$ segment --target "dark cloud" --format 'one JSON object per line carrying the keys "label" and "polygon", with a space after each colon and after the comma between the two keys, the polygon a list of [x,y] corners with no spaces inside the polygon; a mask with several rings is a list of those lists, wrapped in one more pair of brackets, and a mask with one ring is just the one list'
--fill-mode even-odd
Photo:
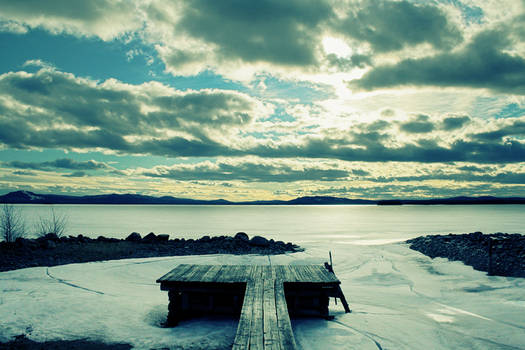
{"label": "dark cloud", "polygon": [[174,30],[188,34],[192,37],[202,39],[217,46],[220,54],[223,58],[234,59],[239,58],[246,62],[257,62],[264,61],[284,65],[311,65],[316,62],[315,53],[319,31],[319,26],[333,15],[332,9],[328,1],[310,0],[300,0],[278,1],[274,0],[250,1],[234,0],[216,1],[199,0],[195,1],[185,1],[181,13],[182,17]]}
{"label": "dark cloud", "polygon": [[371,173],[367,171],[362,169],[352,169],[351,172],[352,174],[360,177],[369,176],[370,174]]}
{"label": "dark cloud", "polygon": [[365,179],[369,181],[384,183],[399,182],[417,182],[433,180],[445,180],[459,182],[481,182],[493,184],[525,184],[525,173],[521,172],[503,172],[495,174],[475,174],[471,172],[453,173],[444,173],[440,171],[424,175],[404,176],[382,177],[373,178],[373,177]]}
{"label": "dark cloud", "polygon": [[428,43],[439,49],[448,49],[459,43],[463,39],[460,31],[447,19],[446,14],[437,7],[430,4],[418,4],[407,1],[381,1],[367,1],[363,3],[363,7],[351,12],[343,22],[337,24],[338,29],[352,38],[369,43],[376,52],[384,52],[402,49],[406,46]]}
{"label": "dark cloud", "polygon": [[461,166],[457,167],[457,169],[462,171],[469,172],[484,173],[489,171],[493,171],[495,169],[492,167],[482,167],[471,165],[467,165],[469,166]]}
{"label": "dark cloud", "polygon": [[352,141],[340,139],[306,139],[299,145],[282,144],[278,147],[261,145],[248,151],[253,154],[263,157],[290,158],[294,157],[313,158],[326,158],[350,161],[381,162],[391,161],[406,162],[418,162],[427,163],[460,161],[484,163],[509,163],[522,162],[525,158],[525,145],[515,140],[508,140],[504,142],[488,142],[457,140],[446,146],[438,145],[434,139],[420,140],[416,143],[411,143],[396,147],[387,147],[381,141],[387,141],[389,136],[385,134],[358,134]]}
{"label": "dark cloud", "polygon": [[57,168],[75,170],[94,170],[107,169],[112,168],[107,164],[102,162],[98,162],[94,160],[82,161],[76,161],[72,159],[68,158],[63,158],[61,159],[57,159],[53,161],[39,162],[27,162],[17,161],[5,162],[4,165],[13,168],[23,169],[42,170],[47,170]]}
{"label": "dark cloud", "polygon": [[69,174],[65,174],[61,176],[68,177],[83,177],[88,176],[88,174],[82,171],[77,171]]}
{"label": "dark cloud", "polygon": [[13,175],[30,176],[37,176],[37,174],[33,172],[29,171],[13,171],[12,173]]}
{"label": "dark cloud", "polygon": [[[264,111],[262,104],[255,99],[243,94],[232,91],[208,90],[180,92],[156,83],[137,85],[124,85],[112,80],[101,84],[50,69],[43,69],[34,74],[22,72],[0,75],[0,95],[29,107],[22,109],[0,102],[0,142],[11,147],[20,149],[33,147],[54,148],[103,148],[132,153],[152,153],[151,144],[159,148],[180,149],[175,155],[195,150],[204,155],[220,151],[209,149],[217,146],[207,136],[208,131],[227,131],[234,127],[242,127],[252,122],[256,115]],[[141,136],[138,140],[130,141],[129,136]],[[170,137],[169,132],[185,135]]]}
{"label": "dark cloud", "polygon": [[463,116],[461,117],[447,117],[443,119],[443,122],[441,127],[443,130],[450,131],[462,128],[462,127],[471,120],[468,116]]}
{"label": "dark cloud", "polygon": [[346,170],[334,169],[324,169],[316,167],[295,168],[290,165],[284,164],[249,161],[236,163],[219,162],[215,163],[203,163],[192,166],[176,166],[170,167],[158,166],[150,170],[141,171],[141,175],[152,177],[168,178],[183,181],[203,180],[220,181],[230,181],[237,180],[249,182],[285,182],[308,181],[332,181],[341,180],[346,178],[350,175]]}
{"label": "dark cloud", "polygon": [[[346,131],[340,130],[334,133],[325,130],[314,136],[277,137],[273,140],[244,138],[242,131],[247,126],[251,127],[256,116],[265,116],[266,107],[259,101],[246,95],[230,91],[210,90],[179,92],[158,83],[135,85],[126,85],[111,81],[101,84],[44,68],[36,73],[8,73],[0,76],[0,94],[5,98],[0,101],[0,143],[7,147],[22,149],[40,148],[112,150],[119,153],[155,155],[174,157],[256,156],[274,158],[320,158],[374,162],[394,161],[411,162],[441,162],[464,161],[487,163],[521,162],[525,157],[525,146],[521,140],[525,133],[525,122],[521,119],[493,119],[490,130],[464,135],[460,133],[443,143],[438,143],[431,131],[441,132],[461,129],[468,121],[469,117],[449,117],[442,120],[420,115],[402,123],[382,120],[351,125]],[[40,164],[40,166],[79,170],[93,170],[94,164],[79,164],[65,160],[51,164]],[[407,133],[401,138],[393,133],[395,124]],[[16,101],[22,108],[14,105],[5,101]]]}
{"label": "dark cloud", "polygon": [[512,47],[512,43],[509,39],[506,31],[491,30],[480,33],[464,48],[458,51],[444,53],[417,59],[405,59],[396,64],[379,66],[372,69],[361,78],[350,83],[350,87],[368,90],[406,85],[425,85],[445,87],[460,87],[485,88],[508,93],[525,94],[525,61],[523,57],[505,52],[505,48]]}
{"label": "dark cloud", "polygon": [[503,187],[490,184],[462,184],[455,187],[448,186],[442,187],[424,184],[415,185],[409,184],[387,184],[389,185],[361,186],[350,186],[325,188],[309,192],[310,195],[321,195],[344,196],[357,198],[380,199],[386,199],[401,198],[405,199],[440,198],[463,196],[482,196],[486,195],[499,196],[525,196],[525,191],[523,186],[508,185]]}
{"label": "dark cloud", "polygon": [[408,133],[428,133],[434,130],[435,127],[433,123],[431,122],[429,117],[425,115],[418,115],[418,116],[409,121],[400,124],[400,129]]}
{"label": "dark cloud", "polygon": [[350,57],[351,58],[346,58],[340,57],[334,54],[327,54],[326,58],[330,66],[335,66],[341,71],[348,71],[355,67],[362,68],[371,65],[371,57],[367,55],[355,54]]}
{"label": "dark cloud", "polygon": [[502,140],[504,137],[513,136],[518,136],[525,137],[525,121],[521,120],[515,120],[509,124],[502,127],[496,130],[473,134],[469,135],[474,139],[482,141],[487,141],[489,142]]}
{"label": "dark cloud", "polygon": [[136,7],[132,1],[120,1],[102,0],[82,1],[60,0],[49,1],[29,0],[12,1],[8,0],[0,0],[0,12],[2,16],[8,18],[16,23],[23,24],[33,27],[42,27],[54,33],[73,33],[79,35],[96,35],[106,40],[122,34],[127,31],[134,30],[140,28],[140,21],[134,20]]}

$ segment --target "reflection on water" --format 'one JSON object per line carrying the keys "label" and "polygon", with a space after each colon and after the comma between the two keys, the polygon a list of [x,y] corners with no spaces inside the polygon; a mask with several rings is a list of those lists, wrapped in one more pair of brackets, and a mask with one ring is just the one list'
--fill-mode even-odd
{"label": "reflection on water", "polygon": [[[153,205],[54,205],[55,211],[68,216],[68,234],[81,234],[93,237],[101,235],[123,237],[134,231],[144,234],[151,232],[169,234],[173,237],[197,238],[203,235],[230,235],[240,231],[247,232],[250,236],[258,234],[275,239],[302,243],[331,242],[335,244],[381,244],[404,240],[424,234],[441,233],[461,233],[477,231],[488,233],[496,232],[525,233],[525,205],[485,205],[465,206],[461,205],[449,206],[442,205],[432,206],[368,206],[356,205],[334,206],[231,206]],[[21,205],[28,228],[32,228],[40,218],[50,214],[51,205]]]}

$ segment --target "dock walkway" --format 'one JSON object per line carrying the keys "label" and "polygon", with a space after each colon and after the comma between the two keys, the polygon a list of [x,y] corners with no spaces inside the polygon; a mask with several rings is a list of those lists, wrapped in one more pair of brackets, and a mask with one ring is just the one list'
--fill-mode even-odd
{"label": "dock walkway", "polygon": [[340,298],[347,312],[350,311],[340,287],[340,282],[332,272],[319,265],[275,265],[271,266],[249,265],[190,265],[182,264],[157,280],[161,285],[161,289],[169,291],[170,301],[168,319],[169,324],[175,325],[179,320],[203,313],[240,313],[240,318],[233,346],[234,350],[297,349],[290,321],[289,314],[306,315],[315,315],[329,318],[328,309],[329,297]]}

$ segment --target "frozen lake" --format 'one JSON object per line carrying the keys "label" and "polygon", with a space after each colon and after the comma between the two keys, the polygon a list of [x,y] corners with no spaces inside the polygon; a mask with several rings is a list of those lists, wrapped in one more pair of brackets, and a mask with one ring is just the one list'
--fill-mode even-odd
{"label": "frozen lake", "polygon": [[[183,205],[177,206],[157,205],[53,205],[55,212],[65,214],[68,218],[67,234],[80,234],[96,237],[102,235],[124,238],[131,232],[148,233],[169,233],[173,237],[196,238],[205,235],[230,235],[242,230],[251,235],[259,234],[270,238],[301,243],[324,243],[345,244],[349,243],[366,244],[377,242],[399,241],[425,234],[442,233],[461,233],[479,231],[486,233],[500,232],[517,233],[525,233],[525,205],[504,205],[448,206],[444,205],[430,206],[367,206],[355,205],[333,206],[201,206]],[[38,219],[50,215],[51,205],[20,205],[30,231]]]}
{"label": "frozen lake", "polygon": [[[304,349],[383,349],[525,349],[525,279],[488,276],[458,262],[429,258],[396,241],[427,233],[456,233],[480,230],[484,232],[524,232],[525,206],[420,206],[384,207],[362,206],[279,207],[104,206],[55,206],[69,215],[71,232],[123,236],[132,231],[166,233],[187,237],[197,237],[203,234],[229,234],[241,231],[297,242],[307,249],[303,252],[278,256],[236,256],[228,255],[188,256],[112,261],[26,269],[0,273],[0,342],[24,333],[33,340],[75,339],[84,338],[109,342],[127,342],[139,349],[231,349],[238,321],[233,317],[203,318],[182,322],[178,327],[167,329],[159,326],[167,314],[168,293],[161,291],[155,280],[179,263],[220,264],[320,264],[327,260],[329,249],[333,253],[335,270],[353,312],[347,315],[340,304],[330,303],[330,311],[336,318],[331,321],[307,318],[291,319],[298,346]],[[50,209],[45,206],[22,206],[26,215],[43,215]]]}

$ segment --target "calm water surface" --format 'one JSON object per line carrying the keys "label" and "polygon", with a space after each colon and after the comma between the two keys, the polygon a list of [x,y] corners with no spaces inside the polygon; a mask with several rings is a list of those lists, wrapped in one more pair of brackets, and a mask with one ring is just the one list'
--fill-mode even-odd
{"label": "calm water surface", "polygon": [[479,231],[486,233],[498,232],[525,233],[525,205],[423,206],[368,206],[356,205],[314,206],[260,206],[128,205],[20,205],[30,232],[39,218],[49,216],[52,207],[57,212],[68,216],[67,234],[82,234],[92,237],[102,235],[122,238],[134,231],[144,234],[151,232],[169,234],[173,237],[197,238],[205,234],[212,235],[233,234],[239,231],[247,232],[250,236],[257,234],[274,239],[301,243],[330,242],[341,244],[375,244],[399,241],[425,234],[442,233],[461,233]]}

